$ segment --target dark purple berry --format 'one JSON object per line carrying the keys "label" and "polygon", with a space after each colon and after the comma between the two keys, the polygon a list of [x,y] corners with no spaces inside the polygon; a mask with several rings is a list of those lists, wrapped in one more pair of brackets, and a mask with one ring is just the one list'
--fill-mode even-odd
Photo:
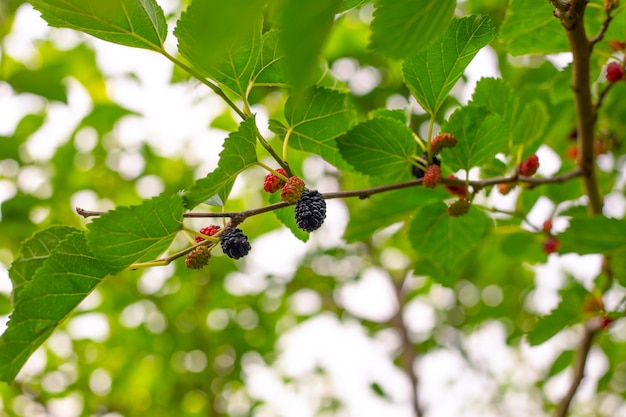
{"label": "dark purple berry", "polygon": [[297,201],[295,209],[295,218],[297,226],[304,231],[311,232],[320,228],[324,221],[326,216],[326,203],[321,193],[316,190],[304,190],[301,198]]}
{"label": "dark purple berry", "polygon": [[221,248],[224,253],[231,258],[238,259],[247,255],[251,249],[251,247],[247,237],[239,228],[232,228],[224,231],[221,237]]}

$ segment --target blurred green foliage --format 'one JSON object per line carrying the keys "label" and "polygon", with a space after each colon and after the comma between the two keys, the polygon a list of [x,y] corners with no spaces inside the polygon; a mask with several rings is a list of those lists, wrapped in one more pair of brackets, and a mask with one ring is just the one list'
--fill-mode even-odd
{"label": "blurred green foliage", "polygon": [[[585,302],[603,292],[607,276],[596,277],[587,289],[568,275],[552,314],[544,315],[531,302],[537,287],[533,267],[549,260],[541,247],[545,238],[540,225],[522,228],[523,218],[543,196],[558,205],[578,199],[584,193],[578,180],[532,188],[519,186],[514,215],[489,218],[475,207],[468,222],[448,227],[449,217],[430,223],[448,195],[442,187],[432,190],[414,188],[375,195],[366,200],[346,199],[341,205],[349,215],[341,243],[328,247],[323,240],[309,243],[295,270],[285,276],[256,271],[254,263],[236,262],[217,253],[203,271],[188,271],[181,259],[165,267],[125,271],[105,278],[92,295],[63,322],[13,384],[0,384],[0,416],[25,416],[53,406],[55,400],[78,397],[82,415],[167,416],[255,416],[264,404],[246,389],[246,363],[264,363],[272,367],[280,356],[281,337],[322,312],[348,324],[356,320],[372,340],[390,331],[407,334],[407,344],[424,357],[441,349],[464,350],[463,340],[495,321],[503,326],[511,349],[541,343],[578,325],[603,309],[584,311]],[[14,16],[30,6],[11,0],[0,4],[0,102],[24,98],[36,103],[0,139],[0,271],[7,270],[18,256],[21,242],[52,224],[84,228],[89,221],[78,216],[72,204],[79,196],[88,196],[96,211],[141,204],[147,196],[140,189],[144,179],[157,177],[165,195],[174,195],[208,173],[200,158],[192,163],[184,153],[165,154],[147,138],[136,150],[146,166],[130,179],[113,161],[128,150],[119,136],[121,123],[144,115],[113,99],[109,83],[117,77],[135,81],[135,74],[109,75],[101,68],[91,40],[83,37],[69,48],[47,38],[35,43],[36,55],[27,60],[8,54]],[[318,120],[300,109],[311,103],[286,100],[280,79],[284,75],[274,68],[260,77],[258,68],[245,67],[241,53],[228,62],[236,64],[232,74],[223,72],[224,64],[202,54],[185,56],[231,90],[247,94],[248,103],[271,118],[272,131],[281,135],[268,141],[277,150],[287,130],[293,134],[289,156],[290,168],[299,175],[310,175],[315,182],[348,191],[389,183],[389,178],[369,178],[340,158],[335,138],[359,120],[364,122],[371,115],[392,124],[408,116],[383,110],[395,98],[409,102],[401,62],[386,57],[384,47],[370,48],[372,2],[346,0],[324,4],[317,30],[299,51],[300,39],[289,39],[287,48],[301,53],[316,52],[305,62],[294,60],[288,65],[298,87],[319,75],[318,86],[340,88],[340,92],[323,89],[315,90],[338,100],[350,117],[332,122],[327,136],[311,138],[302,123]],[[489,44],[505,81],[496,91],[509,90],[524,123],[512,134],[516,147],[507,150],[518,159],[535,151],[540,144],[549,145],[561,159],[560,173],[570,171],[576,164],[567,155],[576,121],[569,84],[571,68],[556,68],[541,54],[516,60],[508,54],[556,52],[567,46],[549,6],[535,8],[518,1],[472,0],[457,4],[457,13],[486,15],[501,36]],[[365,319],[342,304],[340,294],[350,284],[359,283],[372,268],[379,271],[397,292],[400,314],[386,320]],[[612,110],[598,114],[598,126],[615,167],[601,173],[605,192],[625,193],[618,179],[623,167],[624,108],[622,82],[607,97],[604,105]],[[43,134],[56,108],[71,106],[70,84],[79,83],[89,100],[88,110],[47,158],[37,158],[31,152],[35,136]],[[626,399],[624,385],[625,339],[604,332],[596,341],[609,364],[597,387],[598,395]],[[239,211],[273,202],[261,192],[261,171],[246,171],[228,201],[228,211]],[[592,228],[611,222],[589,219],[563,235],[565,248],[590,254],[603,236]],[[541,397],[547,381],[571,367],[576,346],[562,346],[542,378],[524,389]],[[253,242],[283,227],[284,218],[268,213],[246,220],[242,227]],[[397,318],[418,303],[427,304],[435,315],[427,332],[408,331]],[[336,75],[341,64],[376,74],[377,83],[363,94],[350,93],[350,81]],[[491,160],[482,165],[481,177],[505,175],[517,162],[492,159],[504,142],[483,138]],[[208,128],[223,129],[223,139],[240,126],[228,109],[211,120]],[[616,279],[623,286],[626,268],[619,243],[607,245]],[[611,51],[601,43],[592,61],[592,79],[602,88],[602,67]],[[455,96],[437,100],[436,123],[443,124],[460,102]],[[81,318],[104,324],[100,336],[81,336],[74,328]],[[294,306],[300,291],[311,291],[321,306],[303,312]],[[407,117],[414,133],[426,131],[430,117],[416,110]],[[253,51],[266,59],[279,41],[266,34]],[[172,69],[172,85],[202,89],[177,67]],[[274,20],[295,31],[300,21],[285,15],[274,16],[266,9],[266,22]],[[601,21],[600,1],[592,1],[589,27],[595,31]],[[529,27],[526,9],[541,15],[547,29]],[[379,382],[366,382],[374,397],[391,398]],[[541,132],[526,143],[521,132],[533,121]],[[513,117],[497,102],[489,109],[513,125]],[[9,294],[0,293],[0,316],[12,310]],[[331,415],[340,406],[334,397],[318,407]],[[159,30],[145,29],[158,45],[164,40],[162,21]],[[276,369],[285,386],[299,386],[286,371]],[[341,174],[306,152],[312,152],[346,170]],[[473,99],[486,106],[494,83]],[[451,302],[439,304],[433,301],[440,293],[451,294]],[[398,347],[392,362],[407,371]],[[620,235],[624,220],[614,220],[613,234]],[[624,302],[609,313],[621,317]],[[564,213],[576,217],[585,216],[574,208]],[[624,37],[615,24],[608,34]],[[187,243],[177,238],[172,246],[181,249]],[[330,28],[329,15],[341,11]],[[410,177],[408,168],[393,179]],[[443,249],[441,256],[431,251],[434,245]],[[546,398],[543,406],[547,411],[554,406]],[[191,33],[203,23],[190,22]],[[429,232],[436,234],[431,242],[423,237]],[[533,49],[545,39],[544,50]],[[365,160],[365,172],[375,166]],[[485,195],[497,192],[489,185]]]}

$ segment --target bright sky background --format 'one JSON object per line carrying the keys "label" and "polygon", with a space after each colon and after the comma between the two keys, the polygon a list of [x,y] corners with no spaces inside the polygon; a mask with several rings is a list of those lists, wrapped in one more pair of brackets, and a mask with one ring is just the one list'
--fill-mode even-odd
{"label": "bright sky background", "polygon": [[[412,417],[409,378],[390,363],[401,342],[393,331],[381,332],[375,339],[369,338],[356,320],[338,320],[330,314],[321,314],[286,333],[279,342],[280,355],[276,363],[269,366],[253,353],[244,358],[246,379],[250,395],[266,402],[256,416],[312,417],[322,397],[335,394],[342,400],[345,410],[332,416],[386,417]],[[142,117],[128,117],[119,124],[116,132],[126,149],[118,168],[131,179],[139,174],[144,161],[135,150],[145,140],[163,155],[183,155],[191,163],[197,163],[199,156],[213,155],[197,170],[200,177],[217,163],[217,157],[225,132],[207,128],[211,119],[225,110],[225,105],[199,84],[170,85],[171,64],[155,53],[119,46],[88,38],[97,53],[99,66],[109,78],[109,92],[119,104],[142,113]],[[439,334],[440,340],[465,339],[460,342],[479,366],[471,370],[454,345],[428,353],[419,359],[420,396],[429,417],[474,416],[486,417],[544,415],[538,398],[528,398],[528,388],[550,365],[558,349],[575,347],[578,341],[575,331],[565,332],[539,347],[512,349],[505,344],[506,333],[502,324],[493,322],[466,338],[452,334]],[[242,262],[242,271],[227,278],[227,288],[236,294],[261,291],[266,273],[289,278],[308,247],[340,244],[347,217],[345,205],[337,200],[328,201],[329,218],[307,245],[295,239],[284,228],[256,239],[252,254]],[[388,277],[382,269],[370,268],[359,282],[349,282],[338,292],[337,301],[358,317],[384,322],[398,311]],[[89,110],[90,102],[87,94],[77,82],[69,82],[69,105],[51,104],[49,118],[42,130],[29,139],[27,147],[36,159],[47,160]],[[548,263],[536,267],[537,288],[531,298],[533,308],[544,313],[555,307],[564,270],[587,284],[600,270],[599,256],[550,255]],[[49,37],[68,48],[84,38],[69,30],[49,30],[36,12],[25,4],[18,13],[12,35],[5,40],[7,53],[25,61],[34,54],[33,41]],[[411,301],[403,313],[416,340],[429,333],[434,326],[435,310],[454,302],[452,290],[436,286],[429,297],[419,297]],[[43,105],[31,96],[14,96],[7,85],[0,85],[0,135],[11,134],[20,118]],[[468,84],[455,90],[465,102],[479,77],[498,76],[492,52],[487,48],[479,53],[468,69]],[[70,320],[69,337],[88,337],[98,340],[108,335],[107,318],[95,313]],[[377,73],[368,68],[362,69],[347,61],[333,69],[356,91],[366,91],[375,85]],[[595,384],[608,364],[602,353],[593,348],[589,361],[588,373],[576,399],[588,401],[593,397]],[[307,179],[325,193],[337,189],[336,182],[323,178],[319,159],[311,159],[306,168]],[[313,291],[302,290],[292,296],[293,309],[303,312],[317,312],[322,303]],[[149,278],[139,282],[143,292],[157,291],[173,271],[171,267],[147,271]],[[463,300],[469,305],[482,299],[497,303],[501,295],[496,287],[481,292],[469,283]],[[113,203],[100,199],[92,192],[81,192],[69,204],[93,209],[110,208]],[[565,391],[572,374],[564,371],[548,383],[547,397],[556,402]],[[540,150],[540,173],[546,175],[558,170],[558,158],[547,147]],[[529,216],[530,222],[541,225],[554,207],[543,198]],[[20,174],[17,187],[24,188],[46,181],[45,172],[35,171]],[[120,315],[128,324],[149,314],[150,306],[138,305]],[[626,407],[607,397],[599,406],[617,416],[626,416]],[[622,217],[626,208],[622,195],[609,197],[608,211]],[[141,192],[146,198],[163,190],[158,178],[145,180]],[[340,263],[318,265],[338,276],[349,274],[354,265]],[[250,404],[245,396],[232,395],[229,407],[235,415]],[[18,191],[11,183],[0,180],[0,204]],[[43,367],[41,355],[35,355],[21,375],[36,373]],[[81,410],[71,398],[58,405],[64,417]],[[375,381],[391,396],[390,401],[373,396],[368,387]],[[5,266],[0,265],[0,291],[10,293],[10,283]],[[487,197],[504,209],[511,205],[512,198],[495,195]],[[407,262],[401,253],[387,253],[386,262],[401,264]],[[68,348],[66,335],[51,338],[57,349]],[[174,11],[175,1],[158,0],[166,14]],[[107,387],[107,375],[101,375],[93,384],[97,387]],[[303,383],[284,385],[282,376],[300,379]],[[554,223],[557,230],[565,228],[568,220],[558,217]],[[97,292],[85,302],[92,308],[99,303]],[[611,331],[625,339],[623,323]],[[259,127],[265,126],[263,108],[258,108]],[[317,365],[327,369],[326,376],[314,373]],[[94,146],[86,131],[83,146]],[[175,51],[175,39],[170,33],[169,50]],[[138,76],[138,82],[124,76],[131,71]],[[165,325],[157,314],[153,326]],[[506,393],[497,389],[506,383]],[[419,277],[411,281],[420,286]]]}

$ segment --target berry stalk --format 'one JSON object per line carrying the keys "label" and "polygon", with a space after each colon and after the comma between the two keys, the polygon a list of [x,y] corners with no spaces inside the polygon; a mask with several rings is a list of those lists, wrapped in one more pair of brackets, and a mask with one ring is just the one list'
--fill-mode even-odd
{"label": "berry stalk", "polygon": [[255,134],[259,142],[279,165],[283,168],[288,175],[291,175],[291,171],[288,163],[286,157],[281,158],[276,152],[262,135],[259,130],[257,126],[255,120],[254,126],[255,130]]}
{"label": "berry stalk", "polygon": [[277,177],[286,182],[288,180],[289,176],[284,174],[281,170],[280,168],[276,170],[263,163],[257,160],[256,165],[257,165],[265,169]]}

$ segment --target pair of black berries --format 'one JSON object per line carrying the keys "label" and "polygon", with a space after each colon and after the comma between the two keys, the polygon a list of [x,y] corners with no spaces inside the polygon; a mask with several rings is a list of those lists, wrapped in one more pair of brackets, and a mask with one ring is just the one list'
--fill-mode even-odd
{"label": "pair of black berries", "polygon": [[[238,228],[229,228],[224,231],[220,240],[221,247],[224,253],[231,258],[238,259],[247,255],[251,249],[251,246],[246,235]],[[190,269],[201,269],[209,263],[210,255],[210,249],[206,246],[197,246],[189,253],[187,255],[185,259],[186,266]],[[202,233],[209,230],[206,230],[210,228],[203,228]],[[203,239],[197,240],[202,242]]]}
{"label": "pair of black berries", "polygon": [[[297,226],[304,231],[311,232],[318,229],[324,222],[326,215],[326,203],[321,193],[316,190],[304,190],[301,198],[297,201],[295,209],[295,218]],[[251,249],[251,246],[246,235],[239,228],[231,228],[224,231],[220,242],[222,250],[226,255],[234,259],[239,259],[247,255]]]}

